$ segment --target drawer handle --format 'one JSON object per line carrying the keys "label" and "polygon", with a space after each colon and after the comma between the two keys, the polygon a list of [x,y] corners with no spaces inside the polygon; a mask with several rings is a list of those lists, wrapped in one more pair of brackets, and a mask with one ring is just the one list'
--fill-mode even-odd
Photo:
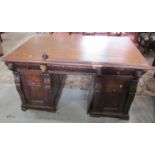
{"label": "drawer handle", "polygon": [[45,52],[42,56],[42,58],[45,62],[48,58],[48,56]]}

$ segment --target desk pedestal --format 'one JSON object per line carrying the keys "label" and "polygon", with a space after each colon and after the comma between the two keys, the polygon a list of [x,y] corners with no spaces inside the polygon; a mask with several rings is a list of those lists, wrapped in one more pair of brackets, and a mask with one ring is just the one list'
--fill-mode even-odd
{"label": "desk pedestal", "polygon": [[106,116],[119,118],[128,120],[129,118],[129,110],[133,100],[135,96],[137,85],[139,79],[144,73],[144,71],[140,71],[129,69],[120,69],[122,70],[115,68],[116,69],[109,68],[104,70],[103,69],[103,73],[101,75],[97,76],[94,77],[93,88],[93,94],[90,90],[91,97],[90,102],[91,100],[90,105],[88,109],[88,113],[92,116],[100,117],[101,116]]}

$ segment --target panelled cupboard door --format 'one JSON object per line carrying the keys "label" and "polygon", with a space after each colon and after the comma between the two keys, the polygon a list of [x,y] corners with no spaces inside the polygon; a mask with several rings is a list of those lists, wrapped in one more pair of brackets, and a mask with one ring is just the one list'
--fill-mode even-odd
{"label": "panelled cupboard door", "polygon": [[24,71],[20,71],[21,84],[23,89],[23,93],[24,93],[27,104],[33,105],[48,106],[52,103],[52,95],[50,95],[51,93],[51,86],[49,85],[46,86],[44,83],[44,78],[41,73],[40,71],[32,70],[22,70]]}
{"label": "panelled cupboard door", "polygon": [[123,112],[123,109],[126,102],[127,96],[129,92],[129,88],[130,84],[132,81],[132,76],[114,76],[112,75],[108,76],[104,75],[106,76],[96,77],[95,80],[95,89],[94,102],[92,107],[92,111],[100,112],[104,111],[115,112]]}

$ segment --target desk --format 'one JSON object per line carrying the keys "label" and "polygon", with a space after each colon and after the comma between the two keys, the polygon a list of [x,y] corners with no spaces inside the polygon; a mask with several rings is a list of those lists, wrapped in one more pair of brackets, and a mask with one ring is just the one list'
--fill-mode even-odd
{"label": "desk", "polygon": [[146,62],[142,55],[129,38],[123,37],[88,36],[76,36],[72,35],[64,36],[41,36],[39,35],[32,38],[13,52],[5,57],[3,59],[10,70],[14,72],[16,86],[22,101],[22,110],[25,110],[29,108],[42,109],[49,111],[55,112],[59,98],[63,89],[65,79],[67,74],[79,74],[92,76],[92,82],[89,89],[88,106],[88,113],[92,116],[105,116],[116,117],[124,119],[129,119],[128,113],[132,102],[134,98],[138,81],[138,80],[150,67]]}

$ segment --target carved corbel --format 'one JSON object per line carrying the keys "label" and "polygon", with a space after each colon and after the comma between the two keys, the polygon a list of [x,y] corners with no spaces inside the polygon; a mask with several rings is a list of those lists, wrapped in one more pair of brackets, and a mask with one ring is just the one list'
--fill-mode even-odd
{"label": "carved corbel", "polygon": [[26,105],[26,101],[24,97],[24,94],[23,94],[21,82],[19,73],[18,72],[14,72],[15,82],[17,91],[19,92],[20,96],[20,97],[22,101],[22,107],[21,107],[23,111],[27,110],[28,109],[24,106],[23,105]]}
{"label": "carved corbel", "polygon": [[15,71],[15,68],[13,63],[6,63],[7,66],[9,70],[14,71]]}
{"label": "carved corbel", "polygon": [[135,79],[139,80],[138,79],[147,71],[142,70],[138,70],[134,72],[136,73],[134,75]]}

